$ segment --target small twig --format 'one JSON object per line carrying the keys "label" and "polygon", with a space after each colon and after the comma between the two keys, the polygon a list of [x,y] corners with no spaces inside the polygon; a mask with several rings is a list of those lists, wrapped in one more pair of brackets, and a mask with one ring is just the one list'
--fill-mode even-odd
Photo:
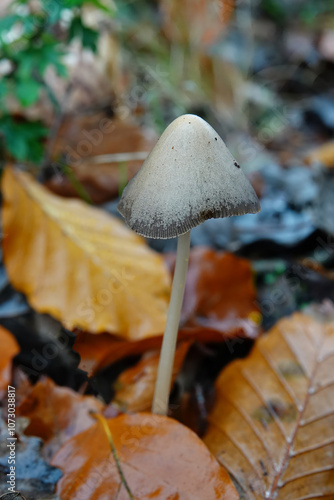
{"label": "small twig", "polygon": [[106,419],[103,416],[92,411],[89,412],[92,417],[100,422],[106,435],[107,435],[108,440],[118,471],[121,481],[125,488],[129,496],[130,500],[135,500],[135,499],[126,480],[123,472],[121,466],[120,462],[114,443],[113,438]]}
{"label": "small twig", "polygon": [[92,157],[88,157],[83,160],[86,163],[94,163],[98,164],[113,163],[119,163],[124,162],[141,160],[145,160],[149,154],[149,152],[127,152],[125,153],[117,153],[113,154],[97,155]]}

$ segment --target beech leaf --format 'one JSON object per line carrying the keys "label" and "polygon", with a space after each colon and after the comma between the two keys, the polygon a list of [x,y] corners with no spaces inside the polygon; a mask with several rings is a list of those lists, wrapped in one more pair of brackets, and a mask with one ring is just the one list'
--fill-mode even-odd
{"label": "beech leaf", "polygon": [[89,413],[91,411],[102,412],[104,404],[94,397],[81,395],[69,388],[57,386],[52,380],[47,377],[42,377],[35,385],[30,388],[25,398],[20,404],[17,409],[17,415],[29,418],[29,424],[25,430],[25,434],[39,437],[44,440],[44,454],[49,458],[57,451],[67,439],[87,429],[90,425],[94,425],[95,422]]}
{"label": "beech leaf", "polygon": [[[229,476],[207,449],[201,440],[191,431],[174,420],[162,416],[142,413],[131,415],[123,415],[107,421],[110,429],[123,474],[135,499],[140,500],[154,499],[159,500],[238,500],[238,495]],[[66,442],[52,460],[52,464],[61,468],[64,474],[57,486],[57,492],[62,500],[72,500],[76,498],[83,500],[102,500],[107,499],[128,500],[129,496],[122,483],[105,434],[102,427],[99,423]]]}
{"label": "beech leaf", "polygon": [[49,192],[26,173],[6,168],[3,177],[3,231],[5,235],[3,241],[4,263],[13,286],[26,294],[29,302],[37,311],[50,314],[59,320],[69,329],[76,327],[95,333],[108,332],[133,340],[159,334],[163,331],[166,319],[170,287],[170,277],[160,256],[148,248],[144,240],[126,227],[117,219],[98,209],[90,207],[81,201],[64,199]]}
{"label": "beech leaf", "polygon": [[334,323],[320,323],[308,315],[297,313],[291,317],[280,320],[265,337],[258,339],[249,358],[231,363],[221,374],[217,381],[217,400],[209,418],[209,428],[204,441],[220,462],[232,475],[247,499],[296,500],[322,498],[334,498],[334,381],[333,366],[334,344]]}

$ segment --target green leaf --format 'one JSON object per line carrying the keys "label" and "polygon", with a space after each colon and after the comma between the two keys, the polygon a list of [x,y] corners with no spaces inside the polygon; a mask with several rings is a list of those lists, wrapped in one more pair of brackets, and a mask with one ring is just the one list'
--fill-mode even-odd
{"label": "green leaf", "polygon": [[98,32],[94,30],[83,25],[81,18],[78,16],[74,17],[69,28],[68,39],[69,43],[73,38],[79,38],[84,48],[90,49],[92,52],[96,52],[97,48]]}
{"label": "green leaf", "polygon": [[21,80],[17,81],[16,85],[15,90],[16,95],[22,106],[26,107],[32,105],[38,100],[41,87],[41,84],[34,80],[28,79],[30,80]]}
{"label": "green leaf", "polygon": [[9,32],[17,21],[18,21],[19,17],[18,15],[14,14],[10,15],[8,15],[0,18],[0,38],[1,38]]}
{"label": "green leaf", "polygon": [[17,160],[22,161],[29,161],[37,163],[42,159],[43,153],[43,147],[41,140],[45,138],[48,131],[41,122],[15,122],[10,115],[4,115],[0,120],[0,129],[3,136],[5,149]]}

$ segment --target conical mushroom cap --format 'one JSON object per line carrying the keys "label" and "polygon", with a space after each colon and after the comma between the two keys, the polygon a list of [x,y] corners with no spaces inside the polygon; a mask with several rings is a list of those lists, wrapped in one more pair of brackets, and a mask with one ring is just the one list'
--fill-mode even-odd
{"label": "conical mushroom cap", "polygon": [[145,237],[166,239],[181,235],[210,218],[219,218],[258,212],[260,208],[258,199],[252,187],[228,149],[224,142],[210,125],[198,116],[187,114],[179,117],[168,126],[138,172],[126,187],[118,206],[118,210],[132,229]]}

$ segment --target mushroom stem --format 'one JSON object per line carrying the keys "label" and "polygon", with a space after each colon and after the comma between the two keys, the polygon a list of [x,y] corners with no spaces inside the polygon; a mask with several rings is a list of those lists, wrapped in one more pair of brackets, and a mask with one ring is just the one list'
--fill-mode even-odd
{"label": "mushroom stem", "polygon": [[166,324],[160,356],[159,364],[152,409],[152,412],[161,415],[167,415],[169,396],[171,384],[176,344],[180,318],[184,293],[185,283],[188,266],[190,246],[190,230],[186,233],[178,237],[176,262],[170,301]]}

